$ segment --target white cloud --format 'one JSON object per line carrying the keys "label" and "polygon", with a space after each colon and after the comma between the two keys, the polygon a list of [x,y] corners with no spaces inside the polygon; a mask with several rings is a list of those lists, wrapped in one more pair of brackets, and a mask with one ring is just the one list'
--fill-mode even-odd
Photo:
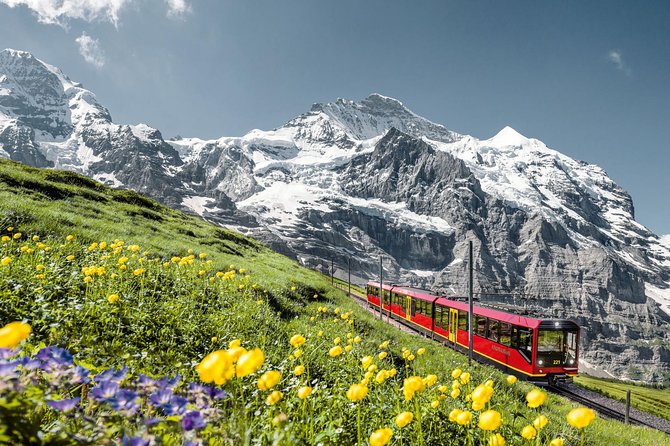
{"label": "white cloud", "polygon": [[623,72],[627,75],[631,75],[630,70],[626,64],[623,59],[623,55],[621,51],[613,49],[609,51],[608,56],[608,60],[615,64],[617,69]]}
{"label": "white cloud", "polygon": [[97,68],[104,66],[105,61],[103,52],[99,45],[99,41],[89,36],[85,33],[81,33],[83,34],[75,40],[79,46],[79,51],[86,61],[87,62],[93,65]]}
{"label": "white cloud", "polygon": [[191,12],[191,7],[187,0],[165,0],[167,4],[168,8],[167,16],[171,18],[183,18],[186,14]]}
{"label": "white cloud", "polygon": [[[32,10],[37,17],[39,22],[47,24],[55,24],[65,27],[70,19],[77,19],[89,22],[96,21],[107,21],[117,26],[119,19],[119,12],[127,5],[138,2],[138,0],[0,0],[0,2],[12,8],[23,5]],[[189,0],[162,0],[167,4],[169,17],[174,18],[182,17],[191,10]]]}

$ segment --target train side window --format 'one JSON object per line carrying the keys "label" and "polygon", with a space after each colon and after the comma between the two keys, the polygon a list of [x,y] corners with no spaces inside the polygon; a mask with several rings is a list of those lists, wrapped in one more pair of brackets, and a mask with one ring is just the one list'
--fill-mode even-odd
{"label": "train side window", "polygon": [[476,331],[475,334],[481,337],[486,337],[487,318],[484,316],[476,315],[475,326]]}
{"label": "train side window", "polygon": [[468,331],[468,313],[465,311],[459,310],[458,313],[458,328],[459,330]]}
{"label": "train side window", "polygon": [[434,320],[435,327],[442,328],[442,307],[438,305],[435,305],[435,309]]}
{"label": "train side window", "polygon": [[518,350],[527,361],[530,362],[532,358],[532,347],[533,333],[532,329],[530,329],[518,326],[514,326],[513,329],[512,347]]}
{"label": "train side window", "polygon": [[512,326],[508,323],[504,323],[504,322],[500,324],[500,336],[499,343],[504,345],[506,346],[510,346],[511,344]]}
{"label": "train side window", "polygon": [[499,330],[500,322],[498,321],[493,319],[489,319],[487,335],[487,338],[492,341],[497,342],[499,341]]}

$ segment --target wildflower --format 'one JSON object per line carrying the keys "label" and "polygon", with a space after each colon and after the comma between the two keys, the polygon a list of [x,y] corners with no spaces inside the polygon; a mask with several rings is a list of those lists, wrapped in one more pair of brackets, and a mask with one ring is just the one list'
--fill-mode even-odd
{"label": "wildflower", "polygon": [[71,261],[74,260],[75,256],[73,255],[68,255],[66,258],[67,261]]}
{"label": "wildflower", "polygon": [[453,422],[456,422],[458,415],[463,411],[459,410],[461,409],[455,408],[449,413],[449,420]]}
{"label": "wildflower", "polygon": [[238,378],[243,377],[255,372],[263,363],[265,359],[264,355],[261,349],[256,348],[252,350],[247,352],[240,356],[237,362],[236,371],[236,375]]}
{"label": "wildflower", "polygon": [[336,337],[333,341],[334,344],[336,345],[340,344],[341,340],[341,338],[340,337]]}
{"label": "wildflower", "polygon": [[87,275],[84,279],[84,283],[85,283],[89,284],[88,283],[92,282],[92,277],[88,276]]}
{"label": "wildflower", "polygon": [[406,411],[397,415],[395,419],[395,422],[398,427],[402,428],[409,424],[413,419],[415,415],[411,412]]}
{"label": "wildflower", "polygon": [[57,400],[47,400],[47,404],[54,409],[60,412],[66,412],[70,411],[75,408],[79,401],[80,401],[80,397],[74,397],[76,398]]}
{"label": "wildflower", "polygon": [[436,409],[439,407],[440,403],[440,401],[438,400],[433,400],[430,404],[431,408]]}
{"label": "wildflower", "polygon": [[388,348],[389,344],[389,341],[387,340],[385,341],[379,345],[380,350],[381,349],[385,349]]}
{"label": "wildflower", "polygon": [[296,358],[296,359],[301,357],[303,353],[303,350],[301,349],[296,349],[293,353],[294,358]]}
{"label": "wildflower", "polygon": [[211,339],[212,344],[213,343],[216,343],[218,341],[218,337],[217,336],[213,336]]}
{"label": "wildflower", "polygon": [[206,423],[202,416],[200,412],[196,411],[190,411],[183,415],[181,423],[184,431],[188,431],[205,427]]}
{"label": "wildflower", "polygon": [[1,241],[3,242],[7,242],[11,240],[12,239],[8,236],[2,236]]}
{"label": "wildflower", "polygon": [[301,336],[303,335],[296,334],[290,338],[289,343],[295,348],[299,347],[305,343],[306,341],[305,337]]}
{"label": "wildflower", "polygon": [[266,398],[266,404],[271,406],[274,405],[282,399],[283,395],[283,393],[275,390]]}
{"label": "wildflower", "polygon": [[430,374],[424,379],[424,383],[429,387],[433,386],[437,381],[437,376],[433,374]]}
{"label": "wildflower", "polygon": [[0,264],[3,266],[6,266],[10,264],[12,260],[12,258],[10,257],[5,257],[0,260]]}
{"label": "wildflower", "polygon": [[461,392],[459,388],[455,388],[457,389],[453,389],[450,394],[452,398],[457,399]]}
{"label": "wildflower", "polygon": [[133,271],[133,275],[137,276],[142,275],[145,271],[145,269],[143,268],[138,268]]}
{"label": "wildflower", "polygon": [[348,353],[352,350],[352,346],[351,345],[347,345],[344,347],[344,351]]}
{"label": "wildflower", "polygon": [[38,271],[41,271],[45,269],[44,265],[40,264],[39,263],[36,267],[37,272]]}
{"label": "wildflower", "polygon": [[74,238],[74,236],[70,234],[71,235],[67,235],[66,238],[67,241],[72,241]]}
{"label": "wildflower", "polygon": [[384,351],[382,353],[381,351],[378,355],[379,360],[383,360],[387,357],[388,353]]}
{"label": "wildflower", "polygon": [[496,430],[502,424],[501,415],[498,411],[492,410],[488,410],[480,414],[478,425],[480,429],[491,431]]}
{"label": "wildflower", "polygon": [[0,348],[4,348],[13,349],[29,336],[32,330],[30,325],[26,323],[16,321],[18,322],[11,322],[0,329]]}
{"label": "wildflower", "polygon": [[550,441],[549,446],[564,446],[564,441],[562,438],[558,437],[551,440],[551,443]]}
{"label": "wildflower", "polygon": [[420,356],[424,354],[425,354],[426,350],[426,349],[422,347],[418,349],[416,353],[418,355],[416,356]]}
{"label": "wildflower", "polygon": [[471,423],[472,419],[472,413],[468,411],[463,411],[456,416],[456,422],[461,425],[467,425]]}
{"label": "wildflower", "polygon": [[110,294],[107,299],[109,303],[113,304],[117,302],[119,299],[119,295],[117,294]]}
{"label": "wildflower", "polygon": [[[355,343],[359,343],[361,342],[361,338],[360,336],[356,336],[355,338],[354,336],[353,342]],[[351,324],[353,321],[354,320],[350,320],[349,323]]]}
{"label": "wildflower", "polygon": [[[494,434],[496,435],[491,435],[491,437],[489,437],[488,446],[505,446],[505,440],[503,436],[498,433]],[[549,445],[552,446],[554,445]]]}
{"label": "wildflower", "polygon": [[572,409],[567,415],[566,418],[569,424],[578,429],[583,429],[589,425],[596,418],[596,414],[593,410],[586,408],[581,407],[581,408]]}
{"label": "wildflower", "polygon": [[305,372],[305,368],[304,365],[299,365],[294,368],[293,373],[296,376],[300,376]]}
{"label": "wildflower", "polygon": [[366,356],[361,359],[361,363],[363,368],[366,369],[371,366],[373,362],[373,358],[370,356]]}
{"label": "wildflower", "polygon": [[[205,253],[200,253],[199,256],[200,259],[205,259],[207,256],[207,254]],[[242,273],[242,270],[239,272]]]}
{"label": "wildflower", "polygon": [[472,400],[475,401],[484,403],[488,403],[494,391],[493,388],[485,385],[478,385],[472,392]]}
{"label": "wildflower", "polygon": [[269,371],[263,374],[258,380],[257,385],[260,390],[268,390],[276,385],[280,381],[281,377],[281,372],[272,370],[274,371]]}
{"label": "wildflower", "polygon": [[507,384],[512,385],[517,381],[517,377],[513,375],[508,375],[506,378],[506,380]]}
{"label": "wildflower", "polygon": [[380,384],[381,384],[387,379],[389,375],[387,370],[382,370],[378,372],[375,378],[375,381]]}
{"label": "wildflower", "polygon": [[321,330],[319,330],[317,334],[317,337],[322,337],[323,335],[323,331]]}
{"label": "wildflower", "polygon": [[7,231],[10,232],[11,232],[15,229],[11,226],[9,226],[8,228],[7,226]]}
{"label": "wildflower", "polygon": [[332,357],[336,357],[342,354],[343,350],[341,346],[337,345],[336,345],[329,350],[328,354]]}
{"label": "wildflower", "polygon": [[240,339],[235,339],[231,341],[230,341],[228,345],[229,348],[236,348],[241,346],[241,342]]}
{"label": "wildflower", "polygon": [[530,440],[536,437],[537,433],[536,429],[532,426],[531,425],[526,425],[522,430],[521,432],[521,436],[526,439]]}
{"label": "wildflower", "polygon": [[383,428],[377,430],[371,434],[370,439],[369,437],[370,446],[382,446],[387,445],[390,441],[393,435],[393,431],[389,428]]}
{"label": "wildflower", "polygon": [[16,239],[20,239],[22,237],[22,233],[18,232],[13,235],[13,239],[18,240]]}
{"label": "wildflower", "polygon": [[542,429],[548,422],[548,418],[544,415],[538,415],[533,422],[533,426],[538,430]]}
{"label": "wildflower", "polygon": [[300,399],[305,399],[311,395],[312,393],[312,387],[307,386],[303,386],[298,389],[298,393],[297,394]]}
{"label": "wildflower", "polygon": [[462,372],[461,369],[459,369],[457,368],[452,371],[451,375],[453,379],[457,379],[461,376]]}
{"label": "wildflower", "polygon": [[545,402],[547,395],[546,393],[538,389],[533,389],[526,395],[526,399],[528,403],[528,407],[532,408],[536,408],[540,406]]}
{"label": "wildflower", "polygon": [[477,411],[479,411],[483,409],[486,405],[486,403],[480,400],[476,400],[478,401],[472,401],[472,405],[471,406],[472,410]]}
{"label": "wildflower", "polygon": [[366,386],[358,384],[352,384],[346,393],[347,398],[351,401],[356,402],[362,400],[366,396],[368,392],[368,388]]}
{"label": "wildflower", "polygon": [[469,372],[465,372],[460,375],[460,380],[461,384],[468,384],[470,381],[470,374]]}
{"label": "wildflower", "polygon": [[232,377],[229,373],[232,369],[233,360],[230,354],[224,350],[219,350],[209,354],[196,366],[196,370],[198,373],[201,380],[206,383],[214,382],[216,384],[220,385],[224,384]]}
{"label": "wildflower", "polygon": [[425,389],[425,385],[421,377],[415,376],[404,379],[403,389],[403,393],[407,401],[411,400],[414,396],[415,392],[419,391],[423,391]]}

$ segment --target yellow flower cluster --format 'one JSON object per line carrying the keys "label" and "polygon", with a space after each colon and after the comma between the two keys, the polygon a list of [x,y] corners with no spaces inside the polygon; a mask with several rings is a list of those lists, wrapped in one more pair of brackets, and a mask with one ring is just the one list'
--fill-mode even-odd
{"label": "yellow flower cluster", "polygon": [[264,355],[261,349],[255,348],[249,351],[240,346],[240,340],[234,340],[229,345],[229,350],[220,350],[213,352],[208,355],[195,367],[201,380],[206,383],[214,382],[215,384],[222,385],[235,376],[242,378],[255,372],[264,363],[265,359]]}
{"label": "yellow flower cluster", "polygon": [[29,336],[32,331],[31,325],[23,322],[11,322],[0,329],[0,348],[12,349],[16,347]]}

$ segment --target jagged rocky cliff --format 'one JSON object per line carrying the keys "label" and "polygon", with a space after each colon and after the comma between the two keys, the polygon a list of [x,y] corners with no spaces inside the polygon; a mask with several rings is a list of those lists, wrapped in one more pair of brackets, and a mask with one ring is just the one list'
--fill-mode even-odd
{"label": "jagged rocky cliff", "polygon": [[0,155],[31,165],[74,170],[111,185],[132,188],[175,207],[194,212],[214,222],[236,227],[263,240],[270,246],[313,267],[326,267],[332,259],[340,272],[345,270],[350,257],[354,274],[360,278],[377,277],[380,255],[384,258],[384,275],[390,280],[434,288],[452,296],[466,293],[467,241],[475,242],[475,285],[483,303],[501,302],[553,316],[575,318],[583,328],[583,364],[607,374],[652,382],[670,377],[670,248],[634,219],[633,201],[601,168],[569,158],[507,127],[488,141],[457,133],[414,114],[395,99],[374,94],[362,100],[317,104],[308,112],[271,131],[254,130],[246,135],[207,141],[194,138],[165,141],[160,132],[145,125],[117,125],[91,92],[66,77],[61,71],[22,51],[0,51]]}

